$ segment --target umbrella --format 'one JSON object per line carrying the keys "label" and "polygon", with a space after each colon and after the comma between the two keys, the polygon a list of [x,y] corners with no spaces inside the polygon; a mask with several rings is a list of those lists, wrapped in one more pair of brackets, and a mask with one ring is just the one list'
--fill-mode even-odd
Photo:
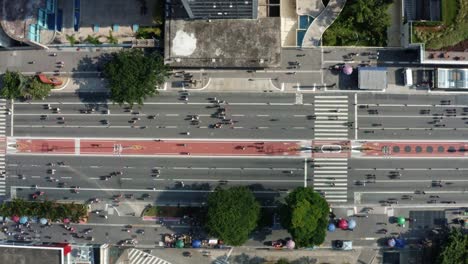
{"label": "umbrella", "polygon": [[46,225],[48,221],[47,220],[46,218],[41,218],[40,220],[40,224],[45,225]]}
{"label": "umbrella", "polygon": [[328,231],[333,232],[334,232],[336,228],[335,224],[331,223],[328,225]]}
{"label": "umbrella", "polygon": [[20,218],[19,216],[15,215],[12,216],[12,221],[17,222],[19,222]]}
{"label": "umbrella", "polygon": [[348,229],[354,229],[356,226],[356,221],[354,219],[350,219],[348,222]]}
{"label": "umbrella", "polygon": [[338,224],[338,227],[344,230],[348,229],[348,223],[345,219],[341,219]]}
{"label": "umbrella", "polygon": [[404,225],[406,221],[404,217],[398,217],[397,219],[397,223],[400,225]]}
{"label": "umbrella", "polygon": [[63,221],[64,224],[66,224],[70,223],[70,219],[68,218],[64,218]]}
{"label": "umbrella", "polygon": [[11,222],[12,221],[11,218],[7,217],[4,217],[4,221],[7,222]]}
{"label": "umbrella", "polygon": [[406,244],[406,241],[403,239],[395,239],[395,247],[398,248],[404,248]]}
{"label": "umbrella", "polygon": [[343,68],[343,73],[347,75],[351,75],[353,71],[353,70],[352,66],[348,65],[345,65]]}
{"label": "umbrella", "polygon": [[286,247],[289,249],[294,249],[295,247],[295,242],[292,240],[288,240],[286,244]]}
{"label": "umbrella", "polygon": [[199,240],[194,240],[192,243],[192,247],[195,248],[200,248],[201,246],[201,241]]}
{"label": "umbrella", "polygon": [[393,247],[395,246],[396,242],[394,238],[392,238],[387,241],[388,246]]}
{"label": "umbrella", "polygon": [[28,217],[24,216],[23,216],[19,219],[19,223],[22,224],[26,224],[28,220]]}
{"label": "umbrella", "polygon": [[177,240],[176,244],[176,248],[183,248],[184,246],[184,242],[181,240]]}

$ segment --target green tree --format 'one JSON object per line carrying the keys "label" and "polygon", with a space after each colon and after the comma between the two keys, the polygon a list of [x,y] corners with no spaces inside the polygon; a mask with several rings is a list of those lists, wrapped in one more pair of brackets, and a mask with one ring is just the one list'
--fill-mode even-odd
{"label": "green tree", "polygon": [[453,228],[449,234],[448,238],[442,246],[441,252],[437,259],[437,263],[442,264],[468,264],[468,234],[464,234],[459,228]]}
{"label": "green tree", "polygon": [[7,70],[3,76],[2,80],[3,86],[0,92],[1,96],[7,99],[14,99],[19,98],[23,96],[26,88],[27,82],[27,80],[21,73],[17,72],[12,72]]}
{"label": "green tree", "polygon": [[88,35],[86,39],[84,40],[87,42],[91,44],[98,45],[102,44],[103,43],[99,40],[99,36],[94,36]]}
{"label": "green tree", "polygon": [[260,206],[252,193],[248,188],[240,186],[241,187],[233,187],[229,189],[218,189],[209,195],[207,205],[207,214],[206,227],[210,234],[224,240],[227,244],[236,246],[241,245],[248,239],[250,233],[256,228],[260,212]]}
{"label": "green tree", "polygon": [[113,36],[112,31],[109,31],[109,35],[107,36],[106,37],[109,43],[114,44],[118,44],[118,40],[117,38]]}
{"label": "green tree", "polygon": [[66,38],[69,42],[71,46],[73,46],[78,43],[78,41],[75,36],[74,34],[70,35],[66,35]]}
{"label": "green tree", "polygon": [[142,105],[145,98],[157,94],[157,87],[163,84],[169,75],[169,68],[165,65],[162,57],[157,53],[152,53],[146,56],[140,49],[131,49],[129,50],[123,50],[114,54],[112,59],[104,67],[104,74],[108,81],[111,92],[111,99],[115,102],[121,105],[126,103],[132,106],[136,103]]}
{"label": "green tree", "polygon": [[275,264],[290,264],[290,262],[285,258],[279,258],[281,259],[277,260]]}
{"label": "green tree", "polygon": [[378,46],[382,46],[386,45],[387,37],[387,29],[390,25],[390,16],[387,11],[390,5],[391,1],[387,0],[373,0],[369,1],[365,0],[356,0],[354,1],[348,1],[343,10],[334,22],[323,34],[323,41],[324,45],[329,46],[337,45],[340,46],[357,45]]}
{"label": "green tree", "polygon": [[33,77],[29,82],[25,93],[23,97],[27,99],[41,100],[45,99],[45,97],[49,95],[50,92],[53,87],[52,85],[43,83],[39,81],[37,77]]}
{"label": "green tree", "polygon": [[298,247],[309,247],[323,243],[325,238],[329,212],[329,207],[325,199],[312,189],[310,188],[299,187],[292,192],[286,197],[285,202],[281,209],[281,223],[290,232]]}

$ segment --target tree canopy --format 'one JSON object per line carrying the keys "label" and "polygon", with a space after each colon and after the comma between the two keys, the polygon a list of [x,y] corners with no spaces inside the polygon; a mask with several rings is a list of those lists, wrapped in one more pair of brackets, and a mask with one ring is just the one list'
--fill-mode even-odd
{"label": "tree canopy", "polygon": [[164,63],[163,59],[159,54],[155,52],[147,55],[142,51],[138,49],[132,49],[128,50],[123,50],[114,54],[110,61],[104,67],[104,74],[109,83],[111,94],[111,99],[115,102],[121,105],[126,103],[130,105],[138,104],[142,105],[145,98],[157,94],[157,86],[161,86],[169,75],[169,68]]}
{"label": "tree canopy", "polygon": [[281,223],[289,232],[292,236],[298,247],[311,247],[323,243],[325,238],[329,212],[329,207],[325,199],[312,189],[310,188],[299,187],[292,192],[286,197],[285,202],[281,209]]}
{"label": "tree canopy", "polygon": [[36,76],[27,77],[18,72],[14,72],[6,71],[2,78],[3,86],[0,92],[1,96],[7,99],[31,99],[40,100],[45,98],[50,92],[53,87],[52,85],[48,84],[41,83]]}
{"label": "tree canopy", "polygon": [[43,83],[39,81],[37,77],[35,77],[30,80],[28,84],[28,88],[23,96],[28,99],[43,99],[47,96],[48,96],[52,88],[52,85]]}
{"label": "tree canopy", "polygon": [[464,234],[459,228],[453,228],[444,244],[443,244],[440,255],[438,256],[437,263],[442,264],[468,264],[468,234]]}
{"label": "tree canopy", "polygon": [[2,81],[3,85],[2,89],[0,93],[3,98],[10,99],[16,99],[22,97],[23,94],[27,83],[26,78],[18,72],[12,72],[7,70],[3,76]]}
{"label": "tree canopy", "polygon": [[87,206],[83,204],[68,203],[66,204],[54,202],[48,200],[31,202],[16,198],[9,202],[4,203],[0,204],[0,215],[5,216],[9,216],[16,215],[20,216],[39,217],[41,218],[44,217],[53,221],[65,218],[70,218],[73,222],[77,222],[87,216]]}
{"label": "tree canopy", "polygon": [[256,228],[260,212],[260,206],[251,191],[245,187],[240,186],[227,189],[218,189],[209,195],[207,205],[207,216],[206,227],[210,234],[224,240],[227,244],[236,246],[241,245],[248,239],[250,233]]}
{"label": "tree canopy", "polygon": [[369,46],[385,46],[387,39],[387,29],[390,25],[390,16],[387,11],[392,1],[390,0],[356,0],[354,1],[348,1],[343,10],[334,22],[325,32],[323,36],[323,43],[327,46],[350,46],[354,45]]}

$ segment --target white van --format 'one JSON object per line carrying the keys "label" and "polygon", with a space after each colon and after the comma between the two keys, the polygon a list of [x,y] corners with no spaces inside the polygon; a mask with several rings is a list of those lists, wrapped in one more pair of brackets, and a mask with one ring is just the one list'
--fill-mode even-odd
{"label": "white van", "polygon": [[409,87],[413,86],[413,79],[412,70],[408,68],[405,68],[403,74],[404,72],[404,78],[405,86]]}

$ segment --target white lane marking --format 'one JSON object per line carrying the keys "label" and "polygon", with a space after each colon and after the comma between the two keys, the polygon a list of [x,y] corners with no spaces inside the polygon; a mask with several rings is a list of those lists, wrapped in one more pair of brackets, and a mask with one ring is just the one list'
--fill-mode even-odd
{"label": "white lane marking", "polygon": [[[321,167],[315,167],[316,172],[317,171],[322,170],[339,169],[342,169],[347,170],[348,168],[348,166],[325,166]],[[334,163],[333,165],[335,165]]]}
{"label": "white lane marking", "polygon": [[346,132],[347,134],[348,129],[344,128],[342,129],[315,129],[316,132],[328,132],[326,131],[335,132]]}
{"label": "white lane marking", "polygon": [[359,130],[429,130],[468,130],[468,128],[459,127],[455,128],[451,127],[413,127],[415,128],[409,127],[360,127]]}
{"label": "white lane marking", "polygon": [[[130,113],[128,114],[109,114],[111,115],[105,114],[90,114],[70,113],[59,113],[61,114],[55,113],[47,113],[48,116],[70,116],[89,117],[89,116],[96,117],[108,116],[111,117],[120,117],[124,116],[132,117],[136,115]],[[26,113],[14,114],[17,116],[39,116],[44,114],[35,112],[33,113]],[[147,116],[147,114],[140,113],[138,116]]]}
{"label": "white lane marking", "polygon": [[317,186],[313,188],[316,190],[347,190],[347,188],[345,187],[329,187]]}
{"label": "white lane marking", "polygon": [[345,178],[330,179],[330,177],[326,177],[328,178],[322,177],[324,178],[318,178],[314,179],[314,182],[347,182],[347,179]]}
{"label": "white lane marking", "polygon": [[315,104],[315,108],[318,109],[316,108],[331,107],[344,108],[348,108],[348,105],[346,104]]}
{"label": "white lane marking", "polygon": [[347,180],[347,174],[337,175],[339,174],[334,174],[332,175],[329,174],[325,175],[314,175],[314,179],[327,179],[329,180],[331,178],[336,178],[338,181],[338,178],[343,178]]}
{"label": "white lane marking", "polygon": [[348,173],[347,170],[319,170],[315,169],[315,174],[344,174]]}
{"label": "white lane marking", "polygon": [[316,112],[314,113],[317,117],[320,116],[324,116],[322,115],[329,116],[348,116],[348,113],[346,112]]}
{"label": "white lane marking", "polygon": [[[415,183],[420,182],[424,183],[425,182],[430,183],[434,181],[432,179],[424,180],[414,180],[408,179],[410,180],[378,180],[374,181],[377,183],[381,182],[382,183],[386,183],[393,182],[400,183],[417,182]],[[443,185],[446,182],[468,182],[468,180],[453,179],[449,179],[443,178],[445,179],[441,180]]]}
{"label": "white lane marking", "polygon": [[317,112],[327,112],[331,113],[342,112],[348,112],[348,110],[344,108],[315,108],[314,111]]}
{"label": "white lane marking", "polygon": [[345,162],[325,162],[318,160],[320,161],[315,160],[314,163],[316,165],[346,165],[349,163]]}
{"label": "white lane marking", "polygon": [[354,122],[355,130],[355,140],[359,139],[358,138],[358,129],[357,131],[358,125],[358,113],[357,106],[358,108],[357,103],[358,105],[357,96],[357,92],[354,96],[355,105],[354,109],[355,113],[354,112],[355,116],[355,124]]}
{"label": "white lane marking", "polygon": [[320,127],[329,128],[349,128],[345,125],[315,125],[316,128]]}
{"label": "white lane marking", "polygon": [[464,170],[468,170],[468,168],[405,168],[402,170],[399,168],[375,168],[377,169],[369,168],[353,168],[353,170],[364,171],[375,171],[373,170],[380,171],[396,170],[401,171],[409,171],[430,170],[438,171],[439,170],[443,171],[450,170],[458,171],[458,170],[462,171]]}
{"label": "white lane marking", "polygon": [[[210,106],[214,105],[212,103],[200,102],[145,102],[145,105],[201,105]],[[83,103],[81,102],[18,102],[17,105],[43,105],[47,104],[66,105],[83,105]],[[230,102],[229,105],[250,106],[263,106],[267,105],[282,106],[293,106],[297,104],[289,103],[273,103],[269,102],[263,103],[234,103]],[[111,102],[97,102],[96,105],[107,105],[111,104]]]}
{"label": "white lane marking", "polygon": [[[319,120],[325,120],[332,121],[335,120],[335,121],[338,120],[338,121],[339,122],[344,122],[349,119],[348,118],[347,116],[338,116],[338,117],[333,119],[333,120],[332,119],[330,116],[331,115],[326,116],[317,116],[316,118],[318,121],[315,122],[321,121]],[[341,121],[339,121],[339,120],[343,120]]]}
{"label": "white lane marking", "polygon": [[[156,137],[158,138],[133,137],[130,139],[127,137],[80,137],[80,139],[85,140],[95,140],[99,141],[100,140],[104,141],[109,140],[113,141],[118,140],[126,141],[131,140],[129,141],[138,140],[151,141],[161,139],[161,140],[178,141],[182,140],[188,142],[212,142],[214,138],[199,138],[195,139],[185,138],[166,138]],[[252,142],[250,141],[259,142],[302,142],[303,140],[276,139],[260,140],[256,138],[236,139],[230,138],[218,138],[214,141],[241,142]],[[59,137],[61,136],[56,137],[38,136],[17,136],[12,139],[38,139],[61,140],[72,140],[76,137]]]}
{"label": "white lane marking", "polygon": [[314,140],[348,140],[348,138],[346,137],[334,137],[320,136],[316,136],[315,135]]}
{"label": "white lane marking", "polygon": [[347,104],[348,102],[348,100],[316,100],[314,101],[315,105],[316,105],[320,103],[343,103]]}
{"label": "white lane marking", "polygon": [[15,100],[11,99],[11,119],[10,117],[11,121],[10,136],[13,137],[14,135],[14,101]]}
{"label": "white lane marking", "polygon": [[343,125],[347,122],[336,120],[317,120],[316,119],[315,124],[343,124]]}
{"label": "white lane marking", "polygon": [[306,189],[307,185],[307,175],[308,161],[306,157],[304,160],[304,186]]}
{"label": "white lane marking", "polygon": [[346,132],[342,133],[314,133],[314,135],[319,136],[346,136],[349,134]]}
{"label": "white lane marking", "polygon": [[467,107],[468,105],[451,105],[429,104],[378,104],[373,103],[369,104],[358,104],[358,106],[364,106],[369,105],[369,106],[388,107],[398,107],[402,106],[413,107],[432,107],[451,108],[458,108]]}
{"label": "white lane marking", "polygon": [[348,96],[344,96],[332,95],[318,95],[314,97],[318,99],[326,98],[329,99],[327,98],[337,99],[344,98],[348,98]]}
{"label": "white lane marking", "polygon": [[[428,115],[384,115],[381,114],[377,115],[358,115],[359,118],[422,118],[432,119],[436,116]],[[456,116],[443,116],[442,115],[443,119],[448,119],[452,118],[453,119],[465,118],[468,116],[458,115]]]}
{"label": "white lane marking", "polygon": [[345,158],[316,158],[313,160],[318,161],[346,161],[349,159]]}

